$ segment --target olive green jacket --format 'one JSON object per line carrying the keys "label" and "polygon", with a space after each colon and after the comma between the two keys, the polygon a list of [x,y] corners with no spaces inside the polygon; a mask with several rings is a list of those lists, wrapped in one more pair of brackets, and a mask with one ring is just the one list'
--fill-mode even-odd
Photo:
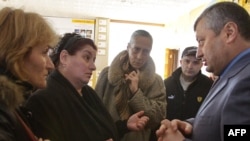
{"label": "olive green jacket", "polygon": [[[154,129],[161,121],[161,120],[165,118],[166,112],[166,93],[164,84],[162,79],[159,75],[155,73],[155,66],[151,57],[145,65],[140,71],[139,84],[139,90],[127,101],[129,106],[133,113],[143,110],[150,119],[146,129],[140,132],[130,132],[125,135],[122,141],[134,141],[132,140],[141,141],[148,141],[150,135],[151,129]],[[118,82],[124,77],[124,73],[121,68],[123,61],[119,60],[122,56],[127,55],[127,51],[124,51],[119,54],[115,58],[110,66],[103,69],[98,78],[97,85],[96,83],[95,89],[97,93],[112,116],[115,121],[120,120],[120,116],[116,109],[115,98],[115,90],[118,86]]]}

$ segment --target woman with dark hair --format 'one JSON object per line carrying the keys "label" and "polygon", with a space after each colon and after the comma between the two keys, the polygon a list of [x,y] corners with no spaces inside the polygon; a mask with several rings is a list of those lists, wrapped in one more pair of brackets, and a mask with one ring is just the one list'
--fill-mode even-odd
{"label": "woman with dark hair", "polygon": [[[129,129],[132,130],[140,130],[144,127],[148,120],[148,117],[144,116],[142,111],[135,114],[127,121],[120,121],[115,124],[108,112],[94,90],[89,86],[87,85],[91,77],[92,73],[96,68],[95,63],[97,48],[93,41],[93,40],[83,37],[75,33],[67,33],[61,39],[51,56],[56,69],[51,74],[48,80],[48,85],[46,89],[39,90],[32,95],[28,101],[26,107],[32,112],[32,116],[31,124],[36,134],[40,137],[51,139],[53,141],[80,141],[84,140],[91,141],[103,141],[108,140],[119,141],[119,134],[121,135]],[[119,133],[117,131],[117,125],[119,129]]]}

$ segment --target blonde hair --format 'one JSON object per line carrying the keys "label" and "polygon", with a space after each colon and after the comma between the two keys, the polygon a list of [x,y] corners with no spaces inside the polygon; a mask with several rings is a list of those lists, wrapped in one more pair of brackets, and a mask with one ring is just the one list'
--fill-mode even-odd
{"label": "blonde hair", "polygon": [[26,81],[28,74],[23,66],[25,57],[29,55],[33,47],[42,45],[46,45],[54,47],[58,40],[58,36],[55,32],[42,16],[38,14],[30,12],[25,12],[21,9],[13,9],[9,7],[5,7],[0,12],[0,66],[4,67],[5,69],[9,71],[16,77],[21,80]]}

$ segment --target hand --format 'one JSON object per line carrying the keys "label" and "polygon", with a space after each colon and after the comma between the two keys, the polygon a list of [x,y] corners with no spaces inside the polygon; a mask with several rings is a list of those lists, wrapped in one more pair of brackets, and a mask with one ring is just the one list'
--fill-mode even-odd
{"label": "hand", "polygon": [[166,119],[162,121],[161,124],[160,128],[156,131],[156,134],[158,138],[158,141],[183,141],[185,138],[179,130],[175,130],[171,124],[172,123],[168,120]]}
{"label": "hand", "polygon": [[158,141],[162,141],[162,139],[166,133],[166,132],[168,129],[169,128],[173,128],[171,126],[171,122],[167,119],[165,119],[161,121],[161,125],[157,131],[156,132],[157,138],[158,136]]}
{"label": "hand", "polygon": [[48,139],[44,139],[44,140],[41,138],[39,138],[38,141],[51,141]]}
{"label": "hand", "polygon": [[173,141],[171,140],[179,141],[183,141],[185,137],[184,136],[183,134],[187,135],[192,133],[192,128],[191,124],[188,123],[183,121],[178,120],[174,120],[170,121],[166,119],[162,121],[161,124],[160,128],[156,131],[156,134],[158,138],[158,141]]}
{"label": "hand", "polygon": [[125,74],[125,80],[130,82],[129,85],[130,91],[131,89],[132,94],[135,94],[137,92],[138,88],[139,79],[140,71],[138,70],[134,71],[133,71],[128,74]]}
{"label": "hand", "polygon": [[138,112],[130,116],[127,122],[127,126],[129,130],[135,131],[139,131],[143,129],[144,129],[144,128],[149,120],[149,117],[145,116],[142,115],[144,115],[144,111],[139,111],[141,112]]}
{"label": "hand", "polygon": [[186,135],[190,135],[192,132],[192,125],[190,123],[176,119],[175,119],[171,121],[171,125],[173,129],[173,130],[177,131],[175,130],[179,130],[183,133],[182,134]]}

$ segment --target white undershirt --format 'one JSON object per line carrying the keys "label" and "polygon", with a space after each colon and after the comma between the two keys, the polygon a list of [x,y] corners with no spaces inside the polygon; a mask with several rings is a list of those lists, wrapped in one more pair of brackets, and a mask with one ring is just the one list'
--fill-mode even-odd
{"label": "white undershirt", "polygon": [[184,91],[186,91],[189,85],[193,82],[194,82],[194,80],[189,82],[190,81],[186,81],[182,76],[181,74],[180,77],[180,82]]}

